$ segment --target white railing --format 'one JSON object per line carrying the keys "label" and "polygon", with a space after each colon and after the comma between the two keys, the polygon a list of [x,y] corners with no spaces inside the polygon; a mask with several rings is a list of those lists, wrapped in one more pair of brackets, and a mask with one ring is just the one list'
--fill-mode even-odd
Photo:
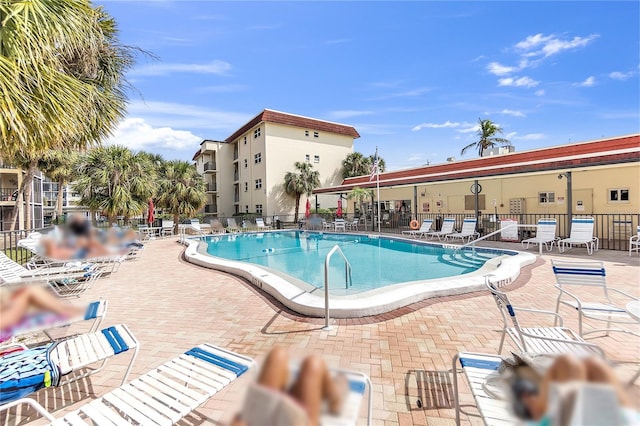
{"label": "white railing", "polygon": [[[504,227],[469,242],[460,246],[456,246],[455,250],[458,250],[468,246],[471,246],[475,251],[475,243],[479,241],[487,239],[487,238],[502,232],[503,230],[515,227],[531,228],[532,226],[536,226],[538,225],[518,224],[511,224],[513,225],[508,225]],[[539,255],[542,256],[542,249],[543,243],[539,243]]]}
{"label": "white railing", "polygon": [[329,323],[330,319],[329,308],[329,267],[330,259],[334,253],[338,252],[345,261],[345,288],[348,289],[351,284],[351,271],[352,269],[350,264],[346,257],[338,245],[335,245],[329,252],[325,257],[324,276],[325,304],[325,325],[322,329],[326,331],[333,329],[332,328]]}

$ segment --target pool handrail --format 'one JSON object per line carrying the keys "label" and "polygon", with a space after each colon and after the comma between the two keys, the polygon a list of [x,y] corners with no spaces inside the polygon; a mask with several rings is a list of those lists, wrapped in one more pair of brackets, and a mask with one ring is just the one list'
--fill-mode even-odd
{"label": "pool handrail", "polygon": [[[487,238],[502,232],[503,230],[515,227],[527,227],[529,228],[533,226],[537,228],[537,225],[519,224],[511,224],[513,225],[508,225],[504,227],[471,241],[460,246],[456,246],[454,250],[458,250],[468,246],[472,246],[475,250],[475,243],[479,241],[487,239]],[[539,255],[542,256],[542,245],[540,245],[539,250]]]}
{"label": "pool handrail", "polygon": [[321,330],[328,331],[332,329],[329,323],[330,320],[329,307],[329,264],[331,256],[337,251],[345,261],[345,283],[347,290],[351,281],[351,272],[352,268],[348,260],[337,243],[327,254],[325,258],[324,275],[324,282],[325,304],[325,325]]}

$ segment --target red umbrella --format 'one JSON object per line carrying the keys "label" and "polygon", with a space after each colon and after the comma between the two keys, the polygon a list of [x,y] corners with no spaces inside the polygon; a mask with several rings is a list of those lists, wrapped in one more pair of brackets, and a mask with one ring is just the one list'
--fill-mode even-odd
{"label": "red umbrella", "polygon": [[338,205],[336,213],[336,216],[339,218],[341,218],[343,213],[342,208],[342,202],[340,198],[338,201]]}
{"label": "red umbrella", "polygon": [[148,205],[148,211],[147,222],[151,225],[154,221],[154,204],[152,199],[150,197]]}
{"label": "red umbrella", "polygon": [[311,214],[311,204],[309,199],[307,199],[306,204],[305,217],[308,218]]}

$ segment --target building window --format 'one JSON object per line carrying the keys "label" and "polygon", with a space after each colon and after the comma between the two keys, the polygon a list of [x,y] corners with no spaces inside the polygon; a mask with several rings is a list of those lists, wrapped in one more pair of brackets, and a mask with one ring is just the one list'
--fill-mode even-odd
{"label": "building window", "polygon": [[261,189],[262,187],[262,179],[256,179],[255,182],[255,189]]}
{"label": "building window", "polygon": [[256,213],[260,215],[263,213],[263,208],[262,204],[257,204],[256,207]]}
{"label": "building window", "polygon": [[248,137],[244,136],[244,139],[243,142],[245,146],[247,143],[247,138]]}
{"label": "building window", "polygon": [[261,133],[261,131],[260,127],[259,127],[254,130],[254,139],[260,137]]}
{"label": "building window", "polygon": [[319,132],[314,132],[313,134],[314,138],[319,138]]}
{"label": "building window", "polygon": [[254,155],[254,163],[256,164],[261,163],[261,153],[258,153]]}
{"label": "building window", "polygon": [[314,155],[314,163],[319,163],[320,161],[320,156],[318,155]]}
{"label": "building window", "polygon": [[248,166],[248,160],[246,159],[244,159],[244,168],[247,168]]}
{"label": "building window", "polygon": [[248,190],[248,182],[245,182],[244,185],[244,191],[247,192]]}
{"label": "building window", "polygon": [[310,162],[310,155],[308,154],[305,155],[305,160],[306,162]]}
{"label": "building window", "polygon": [[304,130],[306,131],[304,132],[306,137],[310,136],[309,135],[309,131],[308,130]]}
{"label": "building window", "polygon": [[547,204],[554,203],[555,201],[555,193],[553,192],[540,192],[539,195],[539,204]]}
{"label": "building window", "polygon": [[623,189],[610,189],[609,192],[609,196],[608,201],[611,202],[628,202],[629,200],[629,189],[625,188]]}

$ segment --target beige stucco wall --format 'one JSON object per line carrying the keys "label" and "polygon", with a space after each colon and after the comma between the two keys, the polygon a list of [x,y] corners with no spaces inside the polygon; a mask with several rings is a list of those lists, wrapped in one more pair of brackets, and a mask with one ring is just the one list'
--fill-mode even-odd
{"label": "beige stucco wall", "polygon": [[[573,214],[640,213],[640,163],[635,163],[572,169]],[[492,200],[496,200],[497,213],[502,214],[509,213],[509,199],[524,198],[525,213],[540,214],[567,213],[567,178],[558,179],[559,172],[548,172],[479,179],[486,204],[484,213],[494,213]],[[474,212],[464,209],[464,196],[472,194],[470,188],[475,179],[468,179],[454,182],[417,184],[418,206],[418,213],[423,213],[423,207],[429,203],[429,212],[448,213]],[[413,186],[388,189],[381,189],[381,200],[411,199],[413,208]],[[610,189],[629,189],[629,201],[609,202],[609,193]],[[553,192],[555,196],[554,203],[539,203],[539,192]]]}

